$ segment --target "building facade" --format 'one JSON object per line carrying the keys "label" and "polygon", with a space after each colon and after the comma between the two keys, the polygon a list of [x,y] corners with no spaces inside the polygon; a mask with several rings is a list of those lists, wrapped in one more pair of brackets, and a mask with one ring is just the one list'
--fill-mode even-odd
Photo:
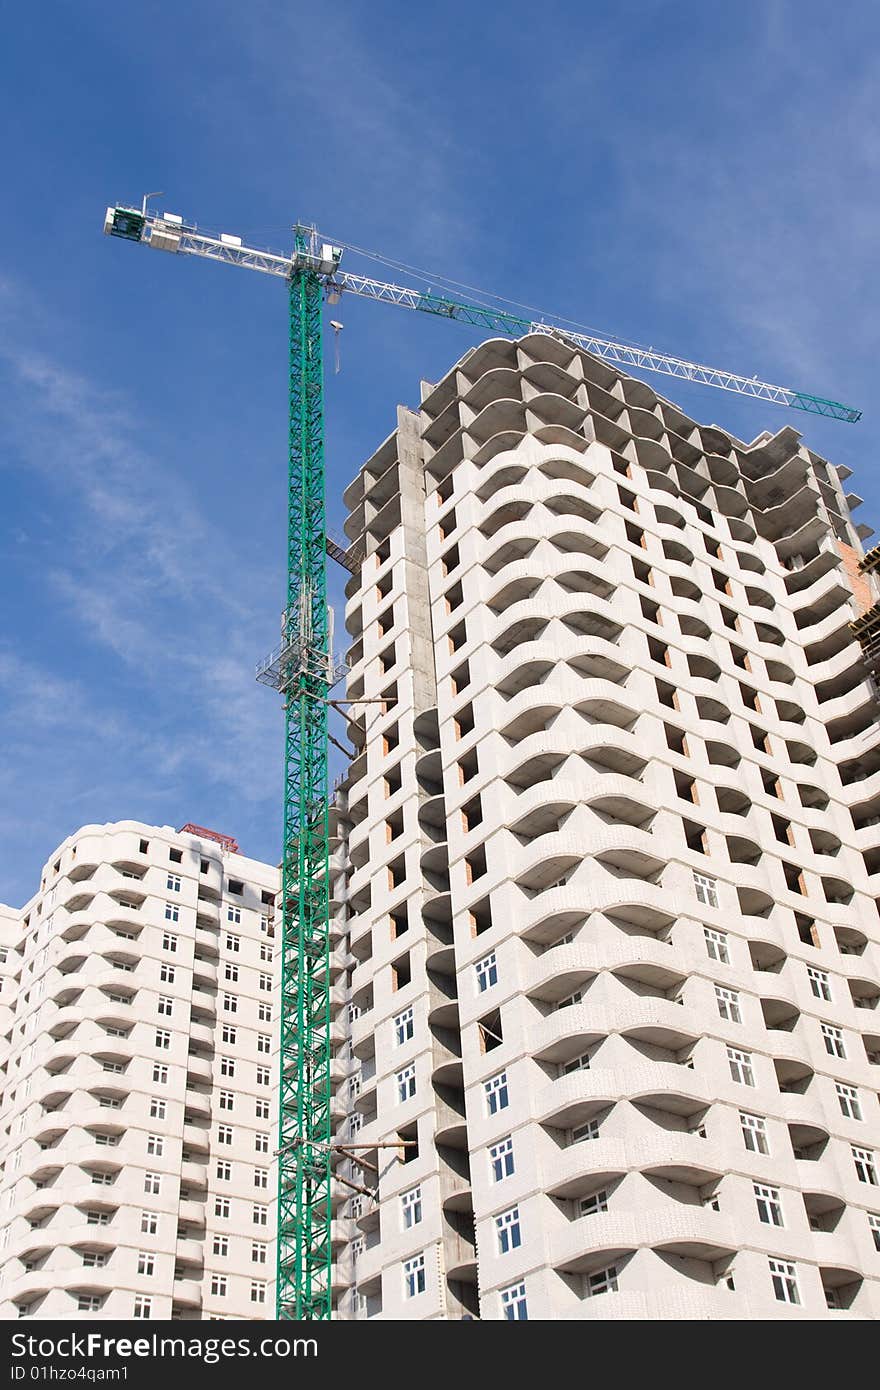
{"label": "building facade", "polygon": [[345,493],[356,569],[347,587],[353,759],[333,812],[334,1080],[338,1143],[361,1146],[340,1160],[333,1235],[338,1316],[421,1319],[870,1318],[880,1315],[880,922],[880,735],[876,689],[851,626],[879,595],[842,477],[786,426],[749,444],[696,422],[645,384],[546,335],[488,342],[468,353],[399,423]]}
{"label": "building facade", "polygon": [[0,1316],[7,1318],[265,1318],[274,1316],[276,1067],[274,903],[278,889],[277,869],[244,857],[227,837],[128,822],[86,826],[65,840],[45,865],[39,890],[21,911],[0,908],[0,1022],[2,1026],[2,1133],[0,1137]]}

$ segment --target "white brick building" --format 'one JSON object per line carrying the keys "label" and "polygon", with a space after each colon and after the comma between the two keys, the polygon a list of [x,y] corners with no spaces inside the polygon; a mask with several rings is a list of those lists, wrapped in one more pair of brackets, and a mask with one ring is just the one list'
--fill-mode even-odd
{"label": "white brick building", "polygon": [[47,1318],[257,1318],[274,1316],[274,1250],[277,1002],[274,987],[276,869],[233,852],[214,838],[129,821],[83,828],[64,841],[46,864],[39,890],[20,912],[0,907],[2,1109],[0,1113],[0,1316]]}
{"label": "white brick building", "polygon": [[[343,1009],[336,1025],[339,1137],[365,1144],[376,1172],[348,1163],[341,1171],[379,1192],[378,1202],[338,1189],[335,1284],[339,1315],[393,1318],[871,1318],[880,1315],[880,921],[880,745],[876,690],[849,625],[880,591],[858,568],[861,538],[837,474],[786,426],[748,445],[690,419],[645,384],[537,334],[517,342],[490,341],[466,355],[384,442],[346,492],[349,537],[366,553],[346,592],[352,666],[348,687],[360,745],[335,815],[333,938]],[[418,1139],[401,1154],[378,1144]]]}

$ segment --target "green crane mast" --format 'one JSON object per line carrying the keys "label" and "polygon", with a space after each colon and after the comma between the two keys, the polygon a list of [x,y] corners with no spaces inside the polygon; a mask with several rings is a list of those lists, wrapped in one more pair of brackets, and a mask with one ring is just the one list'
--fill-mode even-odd
{"label": "green crane mast", "polygon": [[117,205],[106,210],[104,233],[168,252],[190,254],[279,276],[289,282],[289,401],[287,585],[281,644],[258,670],[258,679],[283,693],[285,713],[284,815],[283,820],[277,1275],[277,1316],[281,1319],[324,1320],[331,1317],[331,1131],[328,888],[329,844],[327,760],[329,695],[339,673],[332,653],[326,582],[326,552],[340,553],[326,537],[322,333],[322,299],[334,301],[343,291],[513,336],[531,332],[547,333],[608,360],[693,381],[835,419],[857,422],[860,412],[838,402],[549,323],[531,321],[494,306],[468,303],[338,270],[343,249],[320,242],[314,229],[295,226],[293,252],[286,256],[246,246],[238,236],[205,233],[175,214],[149,212],[146,197],[139,208]]}

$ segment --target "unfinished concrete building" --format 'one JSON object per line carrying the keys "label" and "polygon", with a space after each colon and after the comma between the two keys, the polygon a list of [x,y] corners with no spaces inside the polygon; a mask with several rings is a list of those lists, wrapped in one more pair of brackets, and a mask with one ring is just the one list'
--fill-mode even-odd
{"label": "unfinished concrete building", "polygon": [[785,426],[748,444],[694,421],[647,385],[544,334],[514,341],[492,340],[470,352],[399,423],[346,491],[352,552],[362,557],[347,589],[353,735],[359,747],[333,810],[334,1083],[339,1142],[366,1146],[338,1171],[377,1196],[337,1187],[335,1293],[338,1316],[422,1319],[859,1318],[880,1316],[880,1033],[879,996],[880,747],[876,690],[852,626],[880,594],[837,471]]}

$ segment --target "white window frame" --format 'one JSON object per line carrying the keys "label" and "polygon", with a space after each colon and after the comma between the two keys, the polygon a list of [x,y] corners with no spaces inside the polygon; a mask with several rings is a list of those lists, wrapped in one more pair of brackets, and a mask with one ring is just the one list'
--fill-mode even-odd
{"label": "white window frame", "polygon": [[494,1223],[499,1255],[507,1254],[520,1247],[522,1243],[522,1224],[518,1204],[494,1216]]}
{"label": "white window frame", "polygon": [[515,1161],[512,1136],[508,1135],[488,1147],[490,1174],[493,1183],[498,1183],[513,1175],[515,1171]]}
{"label": "white window frame", "polygon": [[773,1289],[777,1301],[794,1305],[800,1305],[801,1301],[795,1263],[788,1261],[771,1258],[769,1264]]}
{"label": "white window frame", "polygon": [[421,1252],[403,1261],[403,1275],[404,1297],[408,1299],[420,1296],[426,1292],[427,1286],[425,1253]]}
{"label": "white window frame", "polygon": [[508,1286],[499,1290],[499,1296],[503,1320],[528,1320],[528,1313],[526,1287],[524,1280],[514,1285]]}
{"label": "white window frame", "polygon": [[717,888],[717,879],[693,870],[694,891],[698,902],[702,905],[717,909],[721,906]]}
{"label": "white window frame", "polygon": [[759,1221],[764,1224],[781,1228],[785,1225],[779,1189],[763,1184],[753,1182],[753,1188],[758,1214]]}
{"label": "white window frame", "polygon": [[[740,1111],[739,1115],[745,1148],[749,1151],[769,1155],[770,1151],[769,1137],[767,1131],[765,1117],[757,1115],[751,1112]],[[754,1142],[749,1142],[750,1135]]]}
{"label": "white window frame", "polygon": [[727,1047],[727,1057],[731,1079],[735,1082],[753,1087],[756,1085],[751,1054],[737,1048]]}

